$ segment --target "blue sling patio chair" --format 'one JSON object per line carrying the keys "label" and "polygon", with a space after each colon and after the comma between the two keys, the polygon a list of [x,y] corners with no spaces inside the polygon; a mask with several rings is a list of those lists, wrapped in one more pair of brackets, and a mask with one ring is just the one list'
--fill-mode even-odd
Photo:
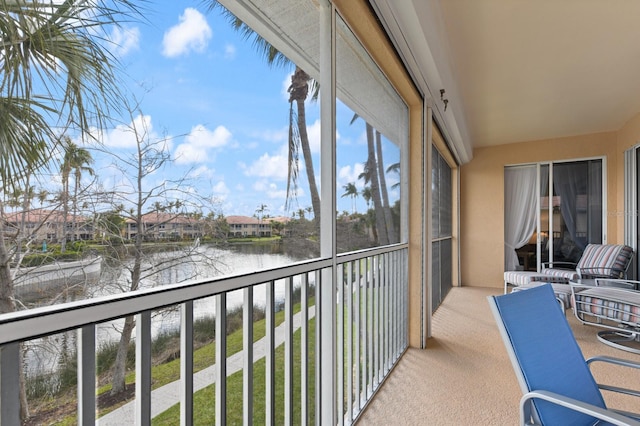
{"label": "blue sling patio chair", "polygon": [[544,285],[526,290],[504,295],[487,297],[523,393],[520,403],[520,425],[640,425],[640,415],[607,409],[601,390],[614,391],[640,397],[640,392],[622,388],[597,384],[590,370],[590,364],[596,361],[613,363],[623,367],[640,368],[640,363],[609,357],[595,357],[586,361],[563,312],[559,307],[551,286]]}

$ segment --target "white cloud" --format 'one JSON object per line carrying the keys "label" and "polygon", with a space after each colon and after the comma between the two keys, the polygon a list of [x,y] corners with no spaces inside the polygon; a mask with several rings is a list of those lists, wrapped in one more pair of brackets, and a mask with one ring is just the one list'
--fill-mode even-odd
{"label": "white cloud", "polygon": [[364,165],[361,163],[356,163],[352,166],[349,165],[341,167],[338,172],[338,191],[344,185],[348,183],[355,183],[358,188],[363,188],[363,181],[358,179],[359,175],[364,171]]}
{"label": "white cloud", "polygon": [[307,132],[309,140],[310,148],[312,153],[319,153],[321,144],[321,135],[320,137],[321,129],[320,121],[318,118],[314,123],[307,127]]}
{"label": "white cloud", "polygon": [[234,59],[236,54],[236,48],[234,45],[230,44],[226,44],[224,50],[224,58],[227,59]]}
{"label": "white cloud", "polygon": [[119,27],[115,27],[110,35],[110,39],[113,44],[111,46],[111,50],[114,55],[118,57],[122,57],[135,50],[139,50],[140,34],[140,30],[136,27],[131,28]]}
{"label": "white cloud", "polygon": [[287,143],[288,137],[288,125],[282,128],[277,130],[265,130],[258,132],[252,133],[251,136],[260,140],[270,142]]}
{"label": "white cloud", "polygon": [[224,196],[229,194],[230,192],[229,188],[226,185],[224,181],[220,181],[214,185],[212,189],[214,194],[217,196]]}
{"label": "white cloud", "polygon": [[272,155],[265,153],[257,160],[249,166],[242,164],[241,165],[245,170],[245,174],[248,176],[255,176],[267,178],[286,179],[288,172],[288,158],[286,154],[284,155],[280,154]]}
{"label": "white cloud", "polygon": [[288,102],[289,100],[290,94],[289,96],[288,90],[291,85],[291,79],[293,75],[293,73],[288,73],[282,83],[281,88],[281,94],[284,99]]}
{"label": "white cloud", "polygon": [[130,124],[121,124],[106,132],[100,132],[94,129],[91,133],[93,137],[107,147],[118,148],[132,148],[137,146],[138,142],[138,138],[153,142],[159,140],[160,136],[154,132],[152,124],[151,116],[139,114]]}
{"label": "white cloud", "polygon": [[203,163],[209,160],[209,151],[214,148],[218,148],[228,144],[231,139],[232,135],[229,130],[222,126],[218,126],[212,131],[201,125],[195,125],[190,132],[185,138],[185,142],[177,146],[174,155],[177,164]]}
{"label": "white cloud", "polygon": [[196,168],[189,173],[189,177],[194,179],[211,178],[214,176],[214,170],[207,167],[207,166],[203,165]]}
{"label": "white cloud", "polygon": [[175,57],[189,53],[190,51],[203,52],[212,36],[212,31],[203,14],[192,8],[186,8],[183,15],[179,16],[180,23],[172,27],[164,34],[163,43],[163,55],[170,57]]}
{"label": "white cloud", "polygon": [[255,191],[260,192],[267,196],[270,199],[277,199],[284,200],[286,197],[286,188],[282,189],[278,188],[277,184],[263,180],[260,180],[254,183],[253,188]]}

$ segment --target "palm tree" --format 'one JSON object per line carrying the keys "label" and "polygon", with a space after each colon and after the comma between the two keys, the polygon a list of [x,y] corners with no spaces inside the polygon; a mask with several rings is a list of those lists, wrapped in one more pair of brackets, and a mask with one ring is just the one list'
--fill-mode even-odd
{"label": "palm tree", "polygon": [[388,245],[389,239],[384,214],[382,199],[381,199],[378,175],[378,171],[374,143],[374,128],[368,123],[366,123],[366,131],[368,151],[368,158],[365,164],[365,171],[363,174],[365,177],[365,183],[370,183],[375,214],[375,220],[378,238],[378,243],[381,245]]}
{"label": "palm tree", "polygon": [[268,206],[264,204],[260,204],[258,208],[256,210],[256,214],[261,222],[265,214],[265,212],[268,212]]}
{"label": "palm tree", "polygon": [[[297,194],[297,189],[299,151],[302,150],[313,210],[316,229],[320,222],[320,199],[317,187],[306,123],[306,111],[305,102],[309,94],[309,88],[312,87],[312,99],[316,101],[318,94],[318,84],[303,70],[296,65],[291,80],[291,84],[288,88],[290,108],[289,115],[288,150],[288,169],[287,192],[285,206],[288,210],[291,206],[291,201],[295,199]],[[247,39],[251,39],[253,45],[265,59],[270,66],[290,67],[292,63],[289,59],[247,25],[234,15],[216,0],[208,0],[210,10],[219,7],[234,29],[238,31]]]}
{"label": "palm tree", "polygon": [[[87,132],[91,127],[104,128],[111,111],[120,104],[120,90],[115,71],[116,62],[106,48],[106,26],[117,23],[122,17],[136,11],[136,6],[129,0],[116,0],[112,2],[89,2],[82,0],[67,0],[59,2],[0,1],[0,31],[2,38],[0,45],[0,114],[0,147],[0,179],[3,183],[5,191],[24,186],[25,177],[34,170],[46,165],[57,140],[56,134],[60,128],[73,128],[81,133]],[[11,254],[5,243],[4,233],[0,230],[0,314],[16,310],[10,264]],[[28,418],[28,408],[23,385],[21,391],[21,419]],[[0,212],[5,207],[0,203]]]}
{"label": "palm tree", "polygon": [[376,143],[376,149],[378,172],[380,187],[380,191],[382,196],[383,212],[388,235],[389,243],[393,243],[397,242],[395,228],[393,223],[387,188],[386,184],[385,171],[383,163],[383,158],[381,138],[381,133],[377,130],[375,131]]}
{"label": "palm tree", "polygon": [[[400,164],[401,163],[397,162],[392,164],[387,168],[386,172],[388,173],[392,172],[396,173],[400,176]],[[396,189],[400,188],[400,182],[397,182],[391,186],[392,189]]]}
{"label": "palm tree", "polygon": [[[384,224],[385,228],[380,233],[387,242],[391,243],[397,241],[389,201],[384,168],[382,150],[381,133],[373,128],[369,123],[366,123],[368,150],[368,158],[365,169],[369,164],[372,168],[375,164],[375,170],[371,169],[362,174],[361,177],[365,177],[365,183],[372,182],[371,195],[374,201],[374,207],[377,213],[376,220],[377,226]],[[350,124],[352,124],[359,118],[359,114],[354,114],[351,120]],[[375,133],[375,150],[373,150],[374,138]],[[379,194],[376,188],[374,192],[374,187],[379,187]],[[377,220],[379,216],[383,217],[381,221]],[[381,197],[378,203],[376,197]],[[376,176],[372,176],[374,172]]]}
{"label": "palm tree", "polygon": [[361,192],[361,195],[365,201],[367,206],[367,211],[370,207],[370,203],[372,198],[372,194],[371,189],[369,186],[365,186]]}
{"label": "palm tree", "polygon": [[[101,2],[88,2],[81,0],[68,0],[61,2],[0,2],[0,25],[3,41],[0,45],[0,116],[0,144],[3,148],[0,157],[0,178],[5,186],[21,187],[26,174],[47,164],[50,151],[56,143],[56,129],[72,127],[82,132],[94,126],[103,128],[111,110],[119,105],[120,91],[114,68],[116,61],[109,53],[104,42],[107,38],[100,30],[134,11],[136,7],[128,0],[118,0],[107,5]],[[0,235],[0,312],[15,311],[12,280],[9,266],[10,254]]]}
{"label": "palm tree", "polygon": [[342,197],[351,197],[352,199],[352,213],[356,213],[356,199],[358,195],[358,191],[354,183],[350,182],[343,186],[344,191],[346,192],[342,194]]}
{"label": "palm tree", "polygon": [[77,198],[81,181],[82,172],[85,171],[92,175],[94,170],[87,166],[94,161],[89,151],[83,148],[78,147],[68,136],[64,136],[62,145],[64,152],[61,168],[62,184],[63,186],[61,200],[63,207],[64,230],[61,245],[61,252],[65,252],[66,248],[67,234],[68,226],[67,221],[69,209],[69,197],[70,193],[69,184],[69,179],[72,172],[74,175],[73,211],[71,240],[75,240],[75,236],[77,231],[76,223],[77,211]]}

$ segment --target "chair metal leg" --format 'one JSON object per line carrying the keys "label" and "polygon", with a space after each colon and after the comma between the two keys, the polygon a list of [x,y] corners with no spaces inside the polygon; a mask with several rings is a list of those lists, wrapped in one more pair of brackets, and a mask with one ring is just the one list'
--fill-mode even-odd
{"label": "chair metal leg", "polygon": [[598,332],[597,337],[601,342],[618,349],[623,350],[637,354],[640,354],[640,335],[638,330],[626,329],[622,328],[619,330],[605,330]]}

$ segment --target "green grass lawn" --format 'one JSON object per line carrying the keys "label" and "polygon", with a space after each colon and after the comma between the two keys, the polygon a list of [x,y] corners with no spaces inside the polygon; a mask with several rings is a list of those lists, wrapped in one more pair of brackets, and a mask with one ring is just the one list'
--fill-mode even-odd
{"label": "green grass lawn", "polygon": [[[152,367],[152,388],[155,389],[172,382],[180,380],[180,358],[166,363]],[[264,359],[254,363],[254,377],[263,379],[254,381],[254,415],[264,417]],[[215,341],[194,351],[194,373],[209,367],[215,363]],[[242,373],[241,371],[229,377],[228,388],[228,407],[242,407]],[[284,362],[284,344],[276,349],[276,382],[279,395],[283,395],[284,378],[283,374]],[[240,329],[227,336],[227,357],[243,350],[243,331]],[[196,393],[194,401],[194,417],[197,411],[208,412],[209,408],[213,416],[215,406],[213,402],[205,403],[197,399],[208,393],[214,394],[214,384]],[[299,390],[300,365],[300,330],[294,335],[296,380],[294,383]],[[254,343],[265,336],[266,320],[254,321]],[[309,341],[315,343],[315,319],[310,320]],[[275,314],[274,322],[276,327],[285,321],[284,310]],[[315,358],[313,349],[310,344],[309,350],[310,364],[310,372],[314,371]],[[110,391],[111,383],[98,388],[97,395]],[[135,372],[130,372],[125,379],[127,383],[135,383]],[[175,419],[169,413],[158,417],[159,421],[169,415],[169,423],[157,423],[160,424],[172,424]],[[100,409],[99,415],[104,415],[118,407],[116,406]],[[301,304],[297,303],[293,308],[294,314],[300,312]],[[179,417],[179,405],[167,412],[177,411],[175,415]],[[234,402],[234,395],[239,392],[239,402]],[[297,413],[300,413],[300,401],[298,396],[297,407]],[[238,380],[239,391],[235,387],[234,380]],[[314,299],[310,298],[309,304],[314,305]],[[212,397],[206,396],[206,401],[210,401]],[[203,420],[204,424],[209,424],[208,420]],[[229,412],[229,419],[233,414]],[[313,388],[308,391],[313,393]],[[295,394],[300,394],[298,389]],[[239,417],[241,423],[241,411]]]}
{"label": "green grass lawn", "polygon": [[[309,348],[308,352],[309,362],[308,366],[309,384],[307,393],[308,419],[301,421],[301,330],[296,331],[294,335],[294,376],[293,380],[294,392],[293,423],[297,425],[313,424],[315,417],[315,345],[315,317],[309,321]],[[242,369],[227,378],[227,424],[242,424],[243,391],[242,386]],[[194,394],[194,424],[215,424],[215,383]],[[265,358],[254,363],[253,381],[254,385],[253,406],[253,424],[265,424],[265,385]],[[276,385],[275,416],[275,424],[284,424],[284,345],[280,345],[276,350],[276,366],[275,381]],[[180,406],[177,404],[153,419],[151,424],[159,426],[179,424]]]}

